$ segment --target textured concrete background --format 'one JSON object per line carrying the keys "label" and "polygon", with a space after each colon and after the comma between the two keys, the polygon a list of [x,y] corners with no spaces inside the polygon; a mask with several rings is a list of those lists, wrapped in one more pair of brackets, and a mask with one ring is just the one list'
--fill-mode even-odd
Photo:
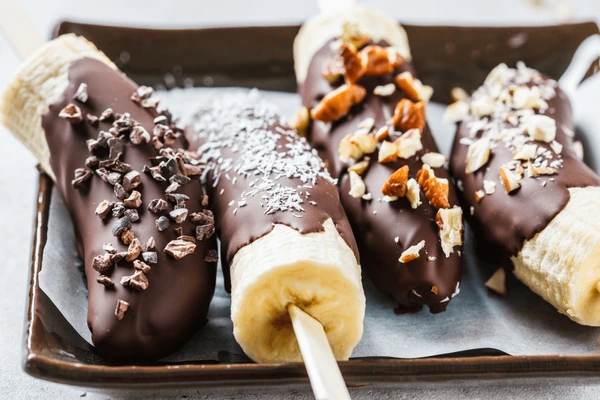
{"label": "textured concrete background", "polygon": [[[1,264],[0,269],[0,399],[73,399],[83,397],[93,399],[149,399],[176,398],[199,399],[277,399],[281,398],[298,399],[312,398],[308,386],[284,392],[259,389],[241,393],[235,390],[181,390],[162,392],[95,392],[32,379],[21,371],[22,336],[36,178],[35,161],[23,147],[0,127],[0,227],[2,231],[0,245]],[[20,0],[31,15],[35,29],[46,35],[58,20],[68,17],[87,21],[145,26],[195,26],[279,24],[301,21],[317,11],[316,1],[241,0],[220,0],[216,2],[185,0],[174,1],[132,0],[125,1],[109,0],[86,2],[67,0],[50,1]],[[405,0],[386,1],[379,0],[367,2],[404,21],[433,24],[482,23],[521,24],[555,22],[567,19],[600,19],[600,2],[593,0],[507,0],[501,1],[461,0],[450,1],[432,0],[409,1]],[[411,384],[350,390],[354,399],[426,399],[430,400],[456,398],[495,399],[597,399],[600,386],[583,385],[568,379],[549,381],[530,380],[515,382],[449,382],[441,384]],[[0,36],[0,89],[17,66],[18,60],[4,40]]]}

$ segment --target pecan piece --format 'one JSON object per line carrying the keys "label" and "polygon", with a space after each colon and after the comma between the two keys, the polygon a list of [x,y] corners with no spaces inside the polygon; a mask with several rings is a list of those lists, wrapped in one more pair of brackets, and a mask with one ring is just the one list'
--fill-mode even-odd
{"label": "pecan piece", "polygon": [[366,90],[361,86],[354,84],[344,84],[326,95],[311,111],[311,115],[313,119],[329,122],[335,121],[345,116],[353,105],[360,103],[364,98],[366,94]]}
{"label": "pecan piece", "polygon": [[422,131],[425,126],[425,103],[421,101],[416,103],[403,97],[396,105],[391,121],[393,126],[403,132],[407,131],[410,129],[418,129]]}
{"label": "pecan piece", "polygon": [[398,197],[402,197],[406,194],[409,169],[408,165],[404,165],[391,174],[384,183],[381,190],[383,194],[387,196]]}
{"label": "pecan piece", "polygon": [[449,188],[447,179],[437,178],[429,165],[424,164],[417,173],[417,181],[424,193],[426,197],[433,206],[437,208],[449,208],[449,200],[448,198]]}

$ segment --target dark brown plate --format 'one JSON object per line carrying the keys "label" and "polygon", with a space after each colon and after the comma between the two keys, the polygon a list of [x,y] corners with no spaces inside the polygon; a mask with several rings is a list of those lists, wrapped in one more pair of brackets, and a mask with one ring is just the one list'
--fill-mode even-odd
{"label": "dark brown plate", "polygon": [[[192,79],[196,85],[234,86],[254,86],[263,89],[295,91],[291,47],[298,26],[164,30],[122,28],[64,22],[56,28],[55,34],[72,32],[81,34],[93,41],[128,74],[140,84],[156,85],[165,83],[182,85]],[[162,387],[180,385],[276,385],[308,382],[302,364],[268,364],[208,362],[150,365],[110,365],[98,357],[87,343],[81,339],[39,287],[37,278],[42,265],[43,250],[45,245],[52,182],[46,175],[40,174],[35,219],[26,323],[24,369],[35,377],[81,386],[110,388],[123,387]],[[488,70],[499,62],[513,63],[519,59],[555,78],[565,70],[578,44],[586,37],[599,31],[595,22],[547,27],[506,28],[472,27],[430,27],[406,25],[416,66],[422,79],[434,86],[439,100],[447,99],[450,88],[458,86],[470,89],[483,80]],[[381,358],[355,359],[340,364],[348,385],[355,386],[373,384],[458,379],[486,379],[540,377],[598,378],[600,370],[600,356],[509,356],[488,348],[422,359],[397,359]],[[561,42],[560,52],[556,48],[556,42]]]}

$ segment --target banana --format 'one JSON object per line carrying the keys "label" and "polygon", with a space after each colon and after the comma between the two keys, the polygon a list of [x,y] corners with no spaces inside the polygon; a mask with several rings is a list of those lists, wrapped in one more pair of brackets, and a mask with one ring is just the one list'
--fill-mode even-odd
{"label": "banana", "polygon": [[249,357],[259,362],[303,361],[295,338],[287,308],[288,304],[295,304],[320,322],[323,326],[336,359],[347,360],[362,335],[365,306],[365,297],[362,289],[360,268],[351,250],[338,233],[331,219],[324,222],[324,232],[303,234],[285,225],[277,224],[270,233],[239,250],[233,260],[231,267],[232,292],[231,297],[231,317],[233,322],[235,338]]}
{"label": "banana", "polygon": [[31,152],[36,158],[45,172],[55,179],[49,161],[50,154],[41,123],[42,117],[50,105],[58,100],[61,96],[68,84],[68,69],[70,64],[77,59],[88,57],[97,59],[117,69],[111,61],[90,42],[82,37],[71,34],[65,34],[47,43],[36,51],[30,58],[27,63],[23,63],[19,71],[6,89],[0,102],[0,120]]}
{"label": "banana", "polygon": [[565,207],[545,228],[531,239],[526,241],[521,251],[512,259],[515,276],[524,283],[533,291],[555,307],[561,313],[582,325],[600,326],[600,218],[597,213],[600,208],[600,187],[570,188],[570,199]]}
{"label": "banana", "polygon": [[519,62],[515,69],[501,63],[491,71],[482,86],[476,90],[468,101],[461,100],[448,107],[446,116],[449,121],[459,122],[450,162],[454,176],[463,185],[463,199],[474,217],[487,232],[489,240],[511,256],[514,275],[532,290],[573,321],[583,325],[600,326],[600,178],[577,157],[574,148],[570,103],[556,82]]}
{"label": "banana", "polygon": [[315,53],[330,39],[344,34],[351,35],[355,34],[366,35],[375,41],[384,40],[398,51],[404,59],[411,60],[410,50],[406,33],[398,22],[372,9],[358,5],[350,5],[348,9],[344,9],[329,13],[322,13],[304,23],[298,33],[293,43],[294,65],[296,78],[299,83],[304,81],[311,61]]}

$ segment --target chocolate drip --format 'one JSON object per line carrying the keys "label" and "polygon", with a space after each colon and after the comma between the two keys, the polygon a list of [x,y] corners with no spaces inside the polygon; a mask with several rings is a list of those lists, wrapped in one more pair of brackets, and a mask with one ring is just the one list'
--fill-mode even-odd
{"label": "chocolate drip", "polygon": [[[198,242],[194,253],[178,261],[162,252],[166,245],[180,235],[174,230],[175,225],[161,233],[155,227],[155,216],[145,209],[151,199],[164,198],[164,191],[169,182],[159,183],[140,171],[158,154],[151,144],[125,145],[122,160],[141,173],[142,184],[138,189],[145,204],[139,209],[139,221],[131,224],[132,230],[142,244],[150,237],[154,237],[159,260],[147,274],[149,285],[145,290],[133,290],[120,284],[121,278],[135,273],[130,263],[118,262],[110,277],[114,283],[114,289],[97,282],[98,272],[92,268],[92,258],[103,253],[102,245],[109,242],[118,251],[128,250],[112,233],[114,218],[103,221],[93,212],[102,200],[116,201],[113,187],[94,175],[87,188],[77,189],[71,185],[74,170],[84,166],[88,151],[85,140],[96,138],[99,129],[108,130],[110,123],[101,122],[96,128],[86,119],[81,123],[73,124],[57,115],[63,108],[74,101],[73,97],[82,83],[86,83],[89,97],[85,103],[75,102],[85,115],[91,114],[98,116],[109,107],[117,113],[128,113],[148,131],[152,132],[155,110],[143,108],[130,99],[137,86],[123,75],[98,60],[85,58],[73,62],[69,68],[69,84],[61,99],[50,107],[42,122],[51,154],[50,162],[56,177],[56,183],[70,211],[77,234],[79,251],[84,261],[88,290],[88,324],[92,333],[92,339],[99,353],[110,360],[119,361],[133,360],[142,361],[157,359],[175,350],[206,320],[207,311],[215,286],[216,263],[203,260],[208,252],[216,247],[214,238]],[[189,196],[190,212],[199,210],[202,193],[201,185],[193,183],[182,187],[179,192]],[[181,225],[183,234],[194,235],[193,225],[188,221]],[[184,142],[179,139],[174,147],[184,146]],[[117,314],[115,309],[119,301],[120,307]]]}
{"label": "chocolate drip", "polygon": [[[468,123],[464,121],[458,125],[457,132],[452,148],[450,164],[451,170],[456,179],[462,183],[463,190],[460,196],[465,210],[473,209],[471,222],[476,230],[493,246],[507,257],[517,255],[526,240],[530,239],[537,233],[544,229],[547,225],[563,208],[569,200],[568,187],[600,186],[600,178],[576,156],[573,146],[573,126],[571,104],[564,93],[556,86],[556,95],[547,101],[548,109],[541,113],[556,120],[556,141],[563,146],[560,156],[564,163],[555,175],[523,178],[520,188],[510,194],[505,191],[500,181],[499,174],[500,166],[513,160],[513,152],[500,142],[494,147],[488,163],[482,168],[474,173],[465,173],[468,145],[461,144],[461,139],[470,138]],[[496,182],[496,190],[494,194],[485,196],[479,203],[475,199],[475,192],[482,189],[484,180]],[[534,142],[539,146],[550,148],[546,143]],[[548,83],[554,82],[544,77],[543,82]]]}
{"label": "chocolate drip", "polygon": [[[341,200],[354,230],[362,257],[362,264],[378,288],[395,299],[402,310],[415,310],[425,303],[433,313],[445,310],[450,298],[456,294],[461,273],[460,252],[458,248],[448,257],[443,253],[435,221],[436,209],[429,205],[421,193],[423,204],[413,210],[405,197],[390,203],[382,200],[381,188],[385,180],[399,167],[407,164],[413,177],[421,167],[420,155],[439,151],[427,126],[422,133],[422,150],[414,157],[384,164],[378,163],[376,154],[371,155],[368,169],[363,177],[367,190],[373,194],[373,200],[368,201],[351,197],[348,193],[350,189],[349,177],[346,171],[348,164],[342,161],[338,154],[339,143],[346,135],[356,131],[360,122],[369,117],[374,119],[376,128],[387,124],[393,114],[395,105],[403,96],[402,91],[397,90],[389,98],[372,95],[374,87],[392,82],[393,75],[364,78],[358,83],[367,89],[367,96],[362,103],[353,107],[349,115],[333,123],[313,121],[307,137],[326,161],[333,176],[339,178],[339,187]],[[323,46],[313,57],[305,80],[299,88],[304,106],[311,108],[334,88],[322,75],[322,71],[338,55],[332,45],[333,39]],[[401,254],[406,248],[417,243],[425,239],[425,247],[421,257],[404,265],[398,261]],[[433,168],[437,177],[450,179],[446,168]],[[457,204],[457,198],[450,182],[449,201],[451,206]],[[411,64],[405,63],[396,72],[413,71]]]}
{"label": "chocolate drip", "polygon": [[[223,266],[227,290],[230,290],[229,265],[238,250],[270,232],[276,223],[286,225],[302,233],[307,233],[323,231],[323,223],[330,218],[341,236],[354,252],[358,261],[358,252],[352,231],[340,202],[338,193],[333,180],[326,171],[324,165],[305,140],[280,122],[279,118],[269,105],[249,98],[232,98],[199,110],[188,133],[191,148],[198,148],[199,159],[207,165],[206,186],[209,190],[212,209],[215,215],[216,225],[221,244]],[[296,168],[291,165],[297,165],[306,172],[291,177],[287,174],[281,177],[269,163],[277,158],[292,171]],[[251,192],[261,186],[262,176],[266,177],[266,186],[275,185],[281,188],[274,193],[260,190]],[[259,151],[262,165],[256,166],[255,159],[249,160],[253,153]],[[288,196],[282,203],[272,200],[281,192]],[[287,199],[297,196],[298,202],[286,203]],[[303,181],[309,175],[315,178]],[[274,209],[273,205],[280,206],[279,210]]]}

